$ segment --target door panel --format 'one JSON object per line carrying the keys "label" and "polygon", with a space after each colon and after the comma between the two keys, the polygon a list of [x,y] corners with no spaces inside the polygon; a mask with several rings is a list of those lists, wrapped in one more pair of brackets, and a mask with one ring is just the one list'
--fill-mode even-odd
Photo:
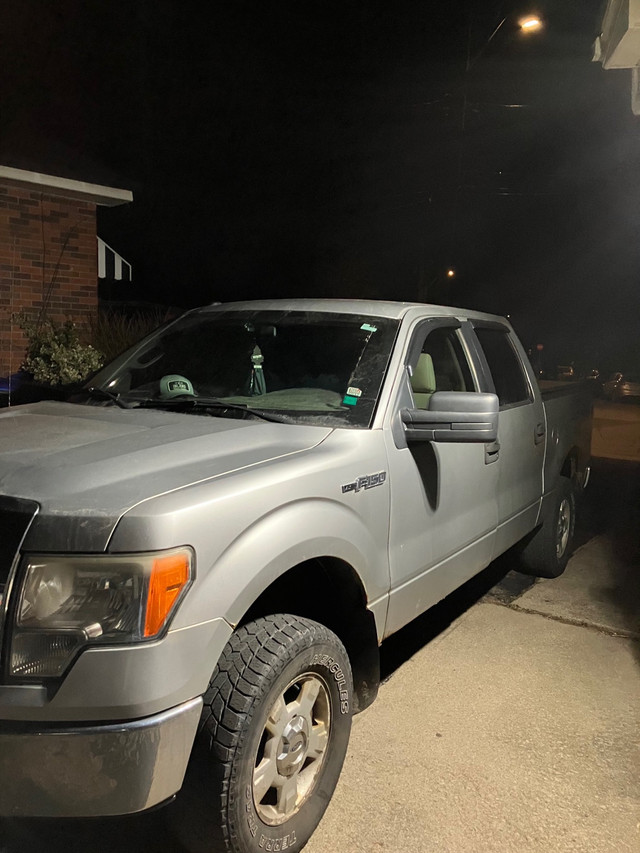
{"label": "door panel", "polygon": [[543,406],[539,394],[534,393],[533,381],[526,371],[526,357],[516,338],[507,327],[483,327],[478,323],[475,331],[500,400],[498,439],[500,446],[500,459],[498,489],[498,529],[496,539],[496,556],[518,541],[533,529],[537,521],[542,493],[542,476],[545,447],[545,419]]}
{"label": "door panel", "polygon": [[438,445],[428,442],[417,444],[411,449],[397,449],[392,441],[388,449],[391,490],[390,558],[391,572],[391,590],[386,635],[392,633],[440,600],[464,582],[487,566],[492,557],[497,516],[495,494],[498,480],[497,465],[485,465],[483,444]]}
{"label": "door panel", "polygon": [[[391,589],[386,634],[391,634],[434,604],[486,566],[491,560],[497,520],[496,496],[499,464],[485,464],[485,445],[481,443],[448,444],[422,441],[399,447],[389,429],[386,434],[391,494],[390,547]],[[428,399],[434,391],[478,391],[462,337],[457,329],[441,327],[430,332],[418,347],[413,340],[407,352],[414,353],[411,368],[417,367],[420,355],[429,354],[434,370],[420,368],[412,378],[408,370],[404,389],[400,390],[393,417],[398,419],[401,406],[428,406]]]}
{"label": "door panel", "polygon": [[536,406],[532,403],[500,412],[498,435],[501,459],[498,486],[498,526],[495,557],[499,555],[533,529],[537,521],[542,490],[542,471],[544,459],[544,443],[535,443]]}

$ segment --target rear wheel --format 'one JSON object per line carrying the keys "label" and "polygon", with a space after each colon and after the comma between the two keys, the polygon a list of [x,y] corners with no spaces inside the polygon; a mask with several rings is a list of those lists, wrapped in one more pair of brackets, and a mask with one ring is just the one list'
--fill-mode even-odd
{"label": "rear wheel", "polygon": [[289,615],[277,615],[256,619],[236,631],[221,656],[204,699],[206,708],[183,791],[173,808],[180,836],[190,849],[239,853],[286,850],[293,853],[302,849],[322,817],[337,782],[347,748],[351,723],[352,678],[348,657],[338,637],[319,623]]}
{"label": "rear wheel", "polygon": [[516,547],[515,552],[518,562],[517,569],[526,573],[547,578],[556,578],[563,573],[571,555],[575,526],[575,516],[576,504],[574,487],[567,477],[560,477],[556,488],[552,509],[541,528],[523,543]]}

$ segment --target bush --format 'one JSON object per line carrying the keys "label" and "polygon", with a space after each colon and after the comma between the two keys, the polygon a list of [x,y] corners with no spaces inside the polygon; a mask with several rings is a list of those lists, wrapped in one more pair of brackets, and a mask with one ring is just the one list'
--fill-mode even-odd
{"label": "bush", "polygon": [[43,320],[37,323],[19,314],[17,319],[27,338],[28,344],[26,355],[21,367],[33,376],[35,381],[53,386],[79,383],[92,373],[100,368],[104,362],[104,355],[92,346],[82,342],[74,323],[69,320],[59,325],[48,319]]}

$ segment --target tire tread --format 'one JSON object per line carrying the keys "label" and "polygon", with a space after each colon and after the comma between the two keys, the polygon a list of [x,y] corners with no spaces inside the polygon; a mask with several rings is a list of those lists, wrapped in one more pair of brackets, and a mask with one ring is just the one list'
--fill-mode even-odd
{"label": "tire tread", "polygon": [[216,797],[211,800],[206,843],[211,853],[229,853],[238,849],[237,837],[234,827],[226,822],[232,800],[232,787],[234,762],[237,751],[246,736],[248,716],[264,690],[265,679],[274,668],[283,667],[306,647],[314,642],[339,643],[334,634],[322,625],[309,619],[288,614],[276,614],[259,618],[240,627],[232,635],[219,660],[203,699],[203,707],[198,736],[206,742],[209,751],[215,758],[210,769],[217,783]]}

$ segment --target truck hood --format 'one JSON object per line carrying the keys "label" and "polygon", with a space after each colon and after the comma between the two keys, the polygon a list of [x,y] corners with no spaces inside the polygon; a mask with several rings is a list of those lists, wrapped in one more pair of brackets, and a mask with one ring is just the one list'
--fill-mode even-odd
{"label": "truck hood", "polygon": [[87,406],[48,401],[14,408],[0,413],[0,494],[34,500],[41,506],[28,537],[28,548],[95,550],[105,547],[109,536],[121,515],[139,502],[176,489],[308,449],[323,441],[332,429],[324,427],[293,425],[142,409]]}

